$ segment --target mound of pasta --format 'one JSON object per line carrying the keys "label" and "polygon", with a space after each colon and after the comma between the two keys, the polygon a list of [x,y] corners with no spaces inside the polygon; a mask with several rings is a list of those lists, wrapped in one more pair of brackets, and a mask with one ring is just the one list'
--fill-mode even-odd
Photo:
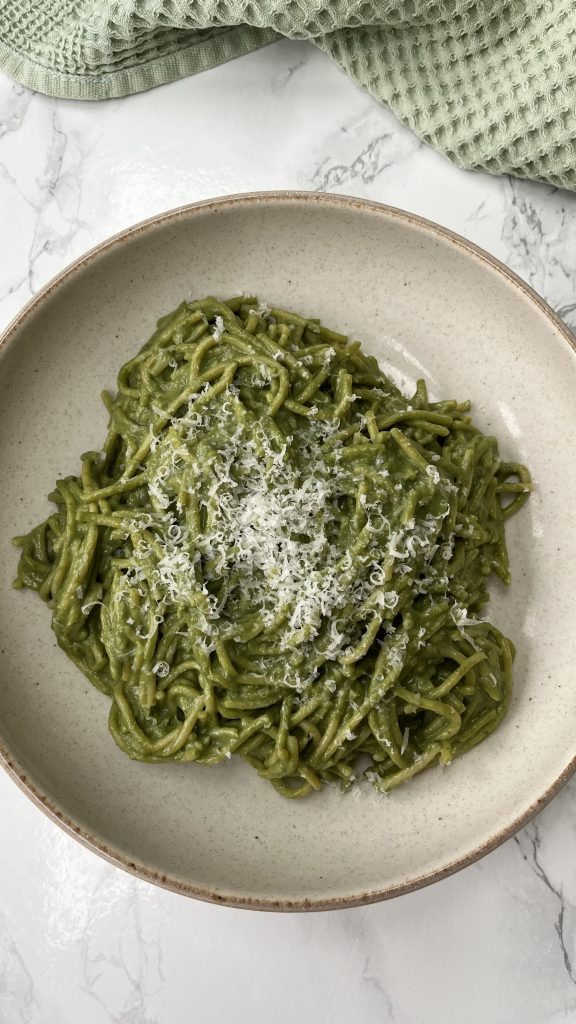
{"label": "mound of pasta", "polygon": [[21,552],[16,586],[35,589],[50,607],[57,642],[94,685],[111,697],[109,728],[116,742],[131,758],[150,762],[185,761],[209,766],[238,754],[285,797],[301,797],[331,782],[346,788],[363,773],[384,793],[435,763],[446,764],[487,737],[505,715],[511,694],[513,645],[481,614],[491,576],[510,582],[504,522],[524,503],[531,486],[525,467],[500,461],[496,439],[483,435],[469,418],[469,402],[429,401],[424,380],[408,400],[356,343],[312,320],[241,297],[221,303],[212,298],[186,303],[159,322],[156,333],[119,372],[117,396],[103,395],[110,419],[104,448],[84,454],[81,474],[59,481],[51,497],[57,510],[26,536],[15,538]]}

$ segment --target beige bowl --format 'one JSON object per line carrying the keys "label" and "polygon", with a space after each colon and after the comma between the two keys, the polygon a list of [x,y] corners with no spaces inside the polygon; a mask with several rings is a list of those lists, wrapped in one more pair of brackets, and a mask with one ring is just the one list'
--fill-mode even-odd
{"label": "beige bowl", "polygon": [[[199,898],[259,909],[327,909],[383,899],[437,880],[494,848],[539,810],[576,768],[575,604],[572,565],[576,549],[576,362],[573,338],[540,298],[498,262],[459,237],[407,213],[366,202],[324,195],[279,193],[226,198],[177,210],[131,229],[92,251],[39,293],[5,333],[0,351],[0,546],[3,571],[0,587],[0,748],[4,762],[28,794],[71,833],[114,862],[147,879]],[[449,768],[429,771],[386,799],[365,791],[347,795],[327,791],[297,803],[285,801],[241,762],[207,769],[192,765],[152,766],[130,762],[115,746],[107,730],[108,700],[91,687],[55,645],[47,610],[34,594],[10,590],[17,559],[8,542],[45,515],[54,478],[76,471],[81,453],[102,443],[107,418],[98,393],[114,384],[117,368],[149,337],[157,318],[191,295],[226,294],[255,291],[263,300],[322,317],[327,324],[360,338],[368,349],[406,381],[424,374],[434,396],[472,398],[478,424],[499,436],[504,456],[530,464],[537,492],[508,529],[514,582],[510,591],[495,590],[489,615],[517,644],[514,697],[508,719],[490,739]]]}

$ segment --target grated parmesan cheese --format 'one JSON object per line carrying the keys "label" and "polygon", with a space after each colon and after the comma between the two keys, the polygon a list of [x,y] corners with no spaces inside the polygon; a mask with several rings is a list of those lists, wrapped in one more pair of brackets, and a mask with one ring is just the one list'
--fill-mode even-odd
{"label": "grated parmesan cheese", "polygon": [[213,336],[216,341],[219,341],[224,333],[225,327],[223,318],[220,316],[215,316],[215,324],[213,330]]}

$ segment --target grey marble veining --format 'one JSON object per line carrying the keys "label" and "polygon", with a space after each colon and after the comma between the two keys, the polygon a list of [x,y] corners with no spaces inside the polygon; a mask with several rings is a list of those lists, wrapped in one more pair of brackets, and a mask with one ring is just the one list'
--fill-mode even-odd
{"label": "grey marble veining", "polygon": [[[0,796],[3,826],[0,847],[0,1024],[179,1024],[194,1020],[328,1024],[550,1024],[576,1021],[576,783],[570,783],[532,825],[484,860],[442,883],[386,904],[329,914],[285,916],[246,913],[194,903],[140,882],[99,860],[56,828],[2,774]],[[45,99],[0,78],[0,326],[4,325],[39,286],[91,245],[137,220],[173,206],[218,194],[259,189],[298,188],[350,193],[400,206],[447,225],[494,253],[538,290],[571,326],[576,327],[576,197],[552,187],[460,171],[418,141],[310,46],[283,42],[194,79],[126,100],[94,105]]]}

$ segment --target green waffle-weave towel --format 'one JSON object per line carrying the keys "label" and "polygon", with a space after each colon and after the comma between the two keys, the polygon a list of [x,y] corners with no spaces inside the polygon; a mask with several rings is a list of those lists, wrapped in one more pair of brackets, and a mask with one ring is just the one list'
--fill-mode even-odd
{"label": "green waffle-weave towel", "polygon": [[163,84],[257,49],[281,36],[308,40],[329,54],[356,82],[393,110],[419,136],[461,166],[543,180],[576,189],[576,0],[211,0],[0,0],[0,67],[18,81],[44,93],[70,98],[97,99],[121,96]]}

